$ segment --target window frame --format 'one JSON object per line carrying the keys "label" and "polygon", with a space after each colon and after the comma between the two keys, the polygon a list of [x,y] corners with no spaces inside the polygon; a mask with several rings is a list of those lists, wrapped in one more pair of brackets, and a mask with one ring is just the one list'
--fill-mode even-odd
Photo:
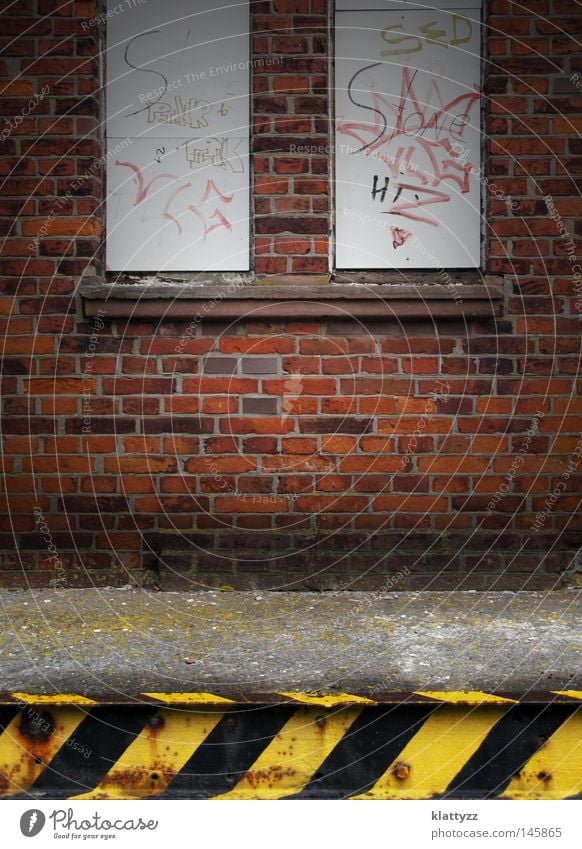
{"label": "window frame", "polygon": [[[337,265],[336,256],[337,209],[336,176],[336,32],[337,0],[328,0],[328,99],[330,105],[328,119],[331,156],[330,161],[330,231],[329,274],[335,281],[348,283],[377,284],[391,279],[396,284],[410,278],[438,284],[443,273],[456,278],[461,277],[470,285],[487,278],[487,258],[486,198],[484,188],[488,181],[488,165],[486,140],[489,113],[484,88],[486,77],[486,30],[487,0],[479,0],[480,45],[479,70],[480,97],[479,104],[480,128],[479,163],[479,175],[485,175],[485,182],[481,178],[479,194],[479,266],[443,266],[435,273],[430,269],[411,266],[388,266],[384,267],[347,269]],[[372,0],[365,11],[373,11],[377,8]],[[450,11],[445,4],[439,4],[439,10]],[[499,280],[490,276],[491,283],[495,285]],[[468,8],[466,4],[456,8]],[[419,4],[418,11],[423,11]]]}
{"label": "window frame", "polygon": [[[170,302],[179,300],[182,317],[197,316],[210,302],[222,304],[209,317],[245,315],[245,310],[263,300],[267,312],[283,315],[313,315],[313,302],[340,304],[355,316],[370,317],[368,303],[374,300],[380,315],[422,317],[415,304],[429,305],[432,317],[476,317],[501,313],[505,295],[503,277],[486,274],[485,265],[484,215],[481,236],[481,267],[469,269],[442,269],[438,273],[428,269],[343,270],[335,268],[335,155],[329,155],[330,245],[327,274],[256,274],[256,235],[253,102],[254,90],[253,10],[249,2],[249,192],[249,270],[232,272],[200,271],[168,272],[90,272],[81,279],[79,289],[88,317],[102,310],[111,317],[130,318],[144,316],[171,317]],[[327,61],[328,109],[327,116],[329,140],[335,144],[335,2],[328,4],[328,42]],[[486,98],[481,96],[482,128],[486,128]],[[481,53],[481,78],[483,82],[486,43],[483,38]],[[451,305],[452,284],[463,294]],[[484,152],[482,131],[482,172],[488,163]],[[104,26],[101,32],[102,46],[107,44],[107,32]],[[483,23],[486,6],[481,0],[481,18]],[[481,191],[481,205],[483,209],[485,195]],[[291,306],[279,309],[277,303]],[[442,278],[443,271],[447,275],[445,284]],[[106,49],[100,55],[106,58]]]}
{"label": "window frame", "polygon": [[248,240],[247,245],[248,269],[211,271],[207,269],[193,269],[160,271],[156,270],[122,270],[108,269],[106,262],[108,231],[107,203],[109,195],[109,162],[107,157],[109,145],[107,99],[108,82],[107,63],[109,39],[108,14],[108,0],[100,0],[105,14],[100,33],[100,71],[102,84],[101,113],[103,117],[101,122],[102,130],[100,142],[105,161],[102,183],[101,224],[104,235],[100,257],[105,280],[113,285],[144,282],[153,278],[157,281],[181,281],[188,284],[199,284],[208,281],[216,283],[229,283],[232,275],[241,275],[248,283],[254,279],[256,254],[255,247],[254,174],[252,145],[253,135],[253,21],[252,0],[247,0],[248,52],[247,100],[248,144]]}

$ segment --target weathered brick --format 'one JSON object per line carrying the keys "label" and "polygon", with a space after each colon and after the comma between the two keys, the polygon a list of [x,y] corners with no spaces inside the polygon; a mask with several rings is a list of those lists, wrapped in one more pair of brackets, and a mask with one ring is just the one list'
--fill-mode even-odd
{"label": "weathered brick", "polygon": [[[571,0],[531,0],[526,8],[492,0],[488,23],[485,127],[489,147],[483,169],[488,231],[486,272],[506,277],[502,313],[496,320],[427,321],[260,319],[205,321],[184,338],[190,318],[105,320],[96,353],[87,357],[93,322],[83,317],[77,282],[89,264],[100,268],[102,169],[79,183],[78,178],[102,156],[97,71],[98,39],[82,25],[99,12],[93,0],[54,4],[19,0],[3,15],[1,115],[15,115],[45,85],[50,92],[3,143],[0,233],[5,238],[0,281],[0,328],[4,337],[2,392],[5,497],[31,587],[46,585],[52,574],[32,519],[32,499],[43,509],[68,570],[65,548],[81,550],[89,581],[124,568],[142,571],[149,553],[139,533],[204,531],[206,549],[266,551],[276,529],[286,529],[279,551],[293,550],[297,576],[332,566],[336,575],[355,577],[377,562],[367,559],[379,532],[398,533],[399,559],[426,583],[437,571],[443,587],[457,586],[461,576],[482,588],[495,576],[516,575],[513,589],[522,586],[537,559],[513,554],[523,544],[555,552],[544,567],[552,580],[567,556],[566,534],[582,529],[574,514],[580,478],[570,470],[566,493],[552,507],[543,534],[532,534],[532,525],[578,448],[582,408],[573,391],[582,387],[578,374],[580,294],[572,273],[572,253],[580,255],[582,205],[575,182],[582,170],[582,146],[576,136],[582,102],[575,75],[582,77],[582,61],[576,53],[576,4]],[[330,209],[327,20],[326,0],[261,0],[252,7],[254,54],[281,60],[254,66],[252,109],[254,270],[261,276],[327,274]],[[271,574],[268,563],[253,556],[227,568],[254,583]],[[221,558],[199,556],[199,576],[219,574]],[[510,475],[511,489],[491,511],[487,505]],[[340,558],[334,548],[342,540],[360,555]],[[14,585],[18,569],[0,571],[0,583]],[[304,535],[321,533],[303,558]],[[378,539],[377,550],[394,550],[393,542]],[[421,562],[431,550],[431,574]],[[552,195],[555,215],[549,213],[546,195]],[[39,237],[32,256],[28,242]]]}

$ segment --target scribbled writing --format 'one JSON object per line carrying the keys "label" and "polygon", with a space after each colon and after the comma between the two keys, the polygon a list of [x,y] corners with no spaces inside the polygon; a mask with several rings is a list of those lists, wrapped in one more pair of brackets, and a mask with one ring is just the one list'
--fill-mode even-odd
{"label": "scribbled writing", "polygon": [[[449,100],[442,93],[442,80],[434,74],[424,74],[418,79],[418,71],[404,65],[401,70],[399,95],[395,100],[377,90],[378,85],[361,90],[363,74],[378,68],[381,63],[373,63],[358,70],[348,84],[348,96],[352,104],[365,112],[366,121],[338,121],[338,131],[356,140],[359,146],[354,152],[383,162],[388,172],[387,176],[375,175],[371,188],[372,199],[383,203],[389,197],[391,206],[383,212],[435,226],[439,224],[438,218],[430,211],[418,212],[423,207],[450,202],[453,191],[462,195],[470,190],[470,164],[460,161],[455,145],[463,136],[478,108],[480,90],[477,84]],[[399,236],[393,240],[399,247],[402,243]]]}
{"label": "scribbled writing", "polygon": [[220,190],[212,179],[208,179],[201,195],[192,199],[193,184],[189,181],[179,182],[184,179],[168,173],[157,175],[147,183],[139,166],[132,162],[116,160],[116,166],[130,169],[133,173],[132,180],[136,189],[132,204],[137,207],[146,200],[154,183],[163,178],[172,181],[157,189],[150,199],[160,207],[157,216],[175,225],[180,236],[186,231],[181,222],[185,220],[193,220],[189,214],[190,212],[199,223],[202,229],[202,237],[204,242],[212,232],[221,228],[232,230],[232,225],[222,207],[231,203],[234,196],[226,194]]}
{"label": "scribbled writing", "polygon": [[[158,71],[135,64],[129,59],[129,56],[134,44],[140,39],[147,38],[147,36],[156,35],[160,30],[152,30],[138,34],[131,39],[124,50],[124,62],[130,69],[142,73],[153,75],[162,80],[162,84],[158,86],[158,101],[164,95],[168,87],[168,81],[164,74]],[[129,113],[126,117],[130,117],[139,114],[147,109],[154,104],[149,104]]]}
{"label": "scribbled writing", "polygon": [[238,151],[244,140],[240,138],[222,136],[220,137],[196,138],[188,141],[185,146],[187,160],[191,168],[198,166],[202,167],[211,166],[225,170],[229,170],[233,173],[243,173],[245,169],[243,160]]}
{"label": "scribbled writing", "polygon": [[116,165],[130,168],[134,174],[133,181],[137,186],[135,202],[136,206],[142,202],[147,196],[153,184],[157,181],[165,178],[175,180],[178,178],[173,174],[161,174],[154,177],[146,185],[141,169],[133,163],[126,161],[121,161],[117,160]]}
{"label": "scribbled writing", "polygon": [[[380,50],[380,55],[385,58],[397,55],[405,55],[421,51],[426,43],[440,45],[448,49],[449,46],[458,46],[468,43],[472,36],[472,21],[461,14],[451,14],[444,26],[433,20],[419,25],[421,36],[417,36],[402,32],[404,27],[400,24],[388,24],[381,32],[381,39],[391,47]],[[446,30],[450,24],[450,33]]]}
{"label": "scribbled writing", "polygon": [[211,111],[211,105],[208,101],[191,98],[183,101],[179,96],[175,96],[172,102],[159,101],[148,107],[148,123],[159,123],[176,124],[180,126],[187,126],[193,128],[202,128],[208,126],[207,114]]}

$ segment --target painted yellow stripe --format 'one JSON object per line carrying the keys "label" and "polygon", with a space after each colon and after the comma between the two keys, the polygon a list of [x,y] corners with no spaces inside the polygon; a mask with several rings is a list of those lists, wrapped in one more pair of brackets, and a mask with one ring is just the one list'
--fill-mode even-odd
{"label": "painted yellow stripe", "polygon": [[571,715],[524,766],[518,776],[514,777],[499,798],[504,799],[562,799],[582,793],[582,712],[579,708],[575,713]]}
{"label": "painted yellow stripe", "polygon": [[223,697],[213,694],[204,692],[184,693],[172,693],[146,692],[141,695],[168,704],[178,703],[183,704],[236,704],[234,700]]}
{"label": "painted yellow stripe", "polygon": [[319,695],[296,692],[289,692],[281,691],[279,695],[307,705],[317,706],[329,708],[337,706],[354,704],[373,705],[377,704],[375,700],[360,696],[340,693],[338,694]]}
{"label": "painted yellow stripe", "polygon": [[[51,714],[54,724],[54,732],[44,741],[23,735],[19,729],[23,713],[17,714],[8,725],[0,736],[0,796],[10,795],[26,791],[38,777],[64,744],[74,745],[74,732],[86,716],[86,712],[80,707],[61,707]],[[41,732],[45,727],[48,731],[50,727],[43,719],[41,710],[30,712],[30,718],[37,723]]]}
{"label": "painted yellow stripe", "polygon": [[516,700],[480,691],[454,691],[450,692],[446,691],[416,691],[415,695],[425,696],[440,701],[452,704],[465,704],[469,705],[490,704],[512,704],[518,702]]}
{"label": "painted yellow stripe", "polygon": [[40,695],[21,692],[16,692],[11,694],[15,700],[29,704],[33,704],[46,705],[50,704],[59,705],[78,705],[95,706],[97,702],[89,698],[76,694],[67,693],[63,694]]}
{"label": "painted yellow stripe", "polygon": [[450,783],[478,748],[493,727],[507,711],[507,707],[485,706],[478,710],[461,711],[458,707],[444,705],[430,715],[415,735],[372,788],[368,792],[351,798],[358,799],[425,799],[444,792]]}
{"label": "painted yellow stripe", "polygon": [[569,698],[578,699],[582,700],[582,691],[572,690],[565,690],[561,691],[549,691],[554,694],[562,696],[565,696]]}
{"label": "painted yellow stripe", "polygon": [[155,717],[157,724],[147,726],[133,741],[94,790],[70,798],[79,800],[98,799],[138,799],[162,792],[223,717],[225,712],[218,710],[213,713],[210,709],[202,713],[189,713],[161,708]]}
{"label": "painted yellow stripe", "polygon": [[360,714],[363,708],[348,708],[327,716],[309,707],[298,709],[243,777],[232,790],[214,798],[221,799],[276,799],[295,794],[301,791]]}

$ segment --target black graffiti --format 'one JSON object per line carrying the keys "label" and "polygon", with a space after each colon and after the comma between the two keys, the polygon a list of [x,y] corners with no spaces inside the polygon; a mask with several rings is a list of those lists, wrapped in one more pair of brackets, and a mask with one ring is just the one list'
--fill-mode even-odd
{"label": "black graffiti", "polygon": [[374,200],[379,193],[381,195],[380,202],[384,202],[385,198],[389,185],[389,178],[385,176],[383,188],[378,188],[378,177],[376,174],[374,177],[372,190],[371,193]]}
{"label": "black graffiti", "polygon": [[382,122],[382,128],[378,135],[370,142],[364,145],[359,149],[352,153],[359,153],[370,147],[383,136],[387,128],[387,120],[385,115],[379,110],[374,107],[356,101],[352,95],[352,87],[357,77],[364,72],[373,69],[383,63],[374,63],[358,70],[349,81],[347,91],[349,100],[353,105],[372,112],[379,116]]}
{"label": "black graffiti", "polygon": [[128,52],[137,39],[150,35],[159,33],[159,30],[151,30],[134,36],[127,45],[124,52],[124,62],[133,70],[141,71],[143,73],[153,74],[159,77],[163,80],[163,89],[155,100],[151,101],[141,108],[133,112],[129,113],[126,117],[131,117],[149,109],[154,104],[162,98],[167,90],[168,86],[168,80],[161,72],[135,65],[130,62],[128,58]]}

